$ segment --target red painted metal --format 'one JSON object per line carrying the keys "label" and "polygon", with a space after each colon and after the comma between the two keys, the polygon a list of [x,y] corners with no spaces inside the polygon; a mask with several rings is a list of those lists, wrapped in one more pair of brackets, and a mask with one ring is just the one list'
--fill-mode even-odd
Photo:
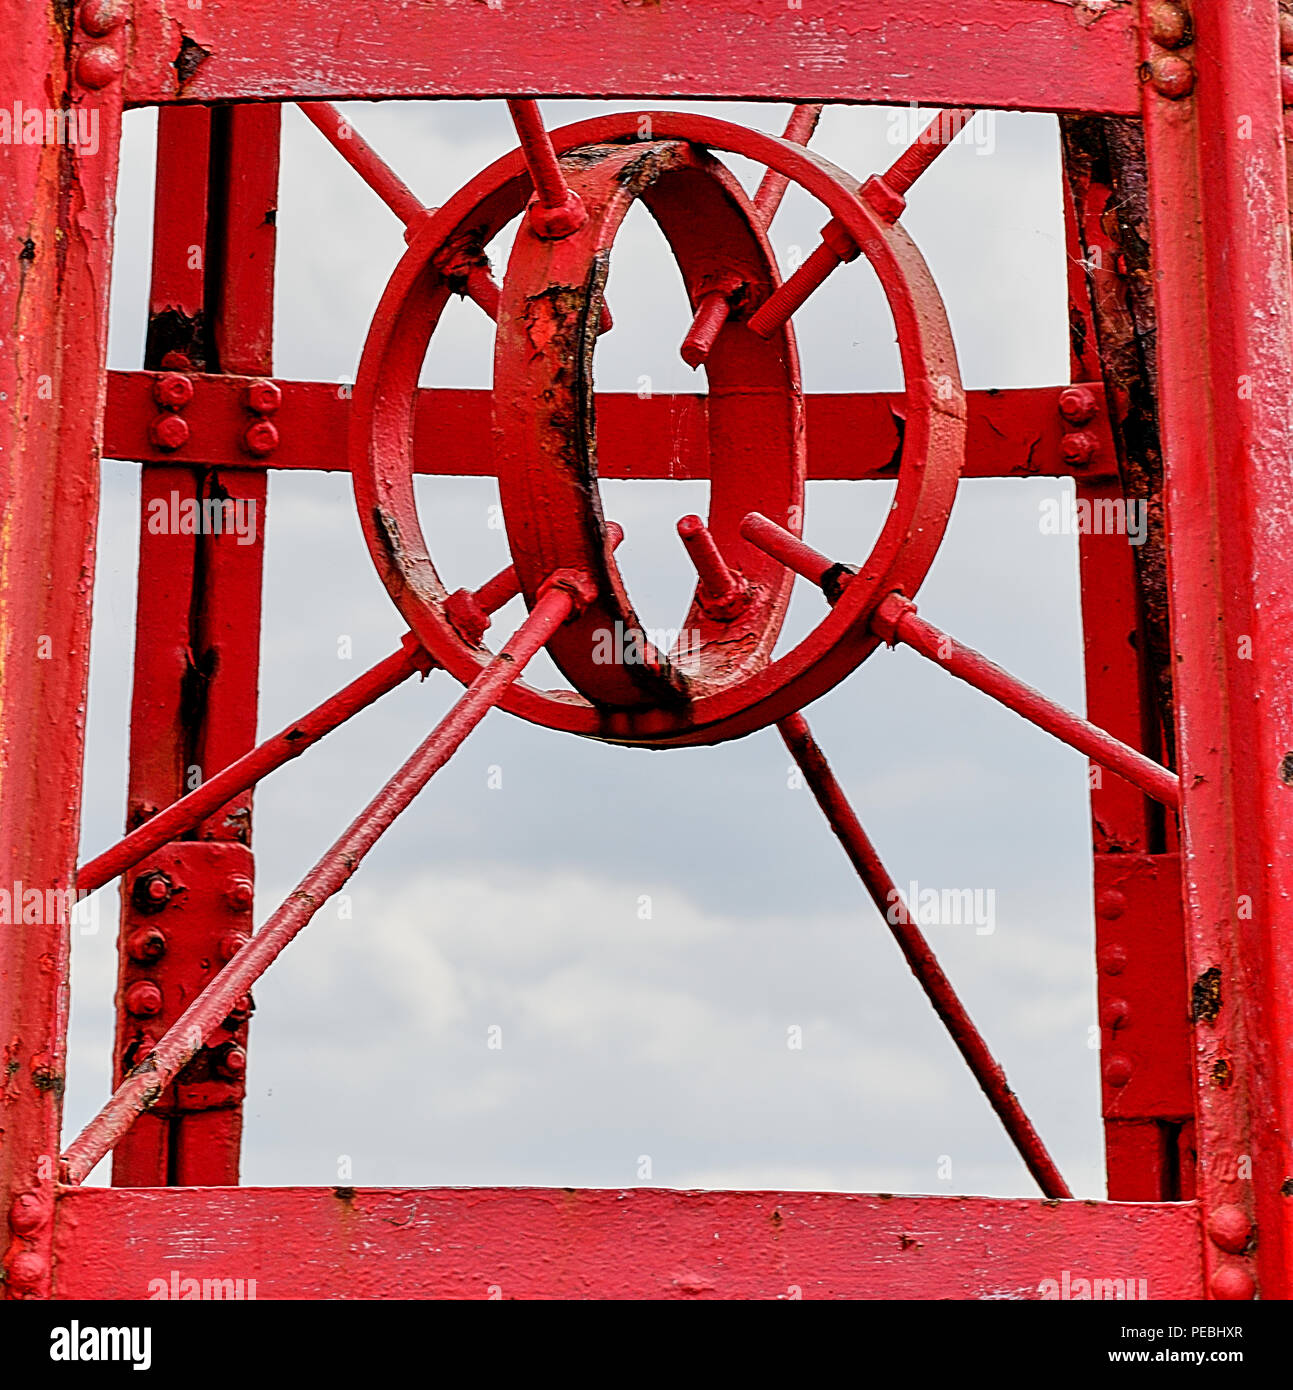
{"label": "red painted metal", "polygon": [[[1293,638],[1285,520],[1293,514],[1293,315],[1287,193],[1293,22],[1283,0],[962,0],[951,23],[943,0],[830,0],[809,14],[780,0],[481,5],[209,0],[186,9],[141,1],[23,11],[0,54],[3,85],[46,120],[37,140],[0,140],[7,258],[0,259],[0,832],[4,882],[70,890],[76,848],[98,449],[142,463],[139,592],[127,837],[81,870],[83,891],[124,872],[115,1097],[66,1154],[73,1185],[114,1145],[114,1192],[58,1184],[69,937],[62,914],[0,938],[0,1243],[7,1296],[144,1296],[179,1227],[201,1240],[204,1276],[246,1267],[269,1296],[392,1294],[1032,1297],[1080,1266],[1150,1282],[1150,1297],[1279,1298],[1293,1294],[1293,955],[1288,944],[1293,708],[1282,658]],[[882,641],[903,641],[1120,775],[1091,774],[1101,1069],[1110,1205],[772,1194],[240,1192],[237,1183],[250,985],[490,706],[595,738],[659,747],[732,738],[776,722],[876,904],[889,909],[895,889],[797,711],[851,673]],[[934,280],[895,221],[911,183],[979,108],[1063,112],[1073,385],[965,394]],[[1073,477],[1080,504],[1147,504],[1149,543],[1079,531],[1088,719],[1063,710],[917,617],[912,601],[941,541],[959,477]],[[255,749],[261,562],[269,469],[351,469],[370,552],[412,629],[401,651]],[[409,248],[378,308],[354,392],[271,377],[279,102],[303,111],[404,223]],[[436,663],[469,690],[301,889],[251,938],[253,784],[409,675]],[[681,355],[709,370],[709,397],[596,394],[591,371],[596,334],[610,326],[599,283],[621,216],[638,196],[657,214],[683,272],[694,316]],[[701,639],[631,670],[590,660],[590,641],[606,626],[638,630],[595,492],[598,478],[710,479],[710,516],[679,523],[699,583],[683,628]],[[494,96],[508,103],[522,145],[431,211],[327,102],[385,97]],[[787,318],[839,263],[862,253],[877,271],[895,319],[906,388],[900,393],[803,397]],[[121,106],[161,105],[147,371],[105,373],[105,314]],[[498,476],[515,564],[473,593],[438,584],[411,499],[414,473]],[[933,134],[862,184],[804,150],[826,101],[944,105]],[[899,912],[893,933],[1044,1192],[1068,1190],[925,943]],[[806,479],[896,479],[896,499],[875,552],[855,566],[834,564],[799,540]],[[781,139],[650,108],[546,132],[537,98],[659,96],[795,101]],[[448,295],[467,294],[498,323],[495,394],[417,388],[424,351]],[[791,181],[828,208],[824,243],[783,285],[764,233]],[[147,521],[186,502],[255,509],[252,543]],[[824,587],[831,607],[809,639],[773,658],[794,572]],[[490,612],[520,593],[532,614],[500,656],[482,646]],[[517,679],[543,645],[583,693],[550,696]],[[501,286],[483,248],[529,206]],[[65,112],[98,119],[96,155],[55,133]],[[750,200],[721,166],[728,152],[767,170]]]}
{"label": "red painted metal", "polygon": [[910,910],[849,803],[801,714],[782,719],[777,727],[804,778],[922,988],[1045,1196],[1064,1199],[1072,1194],[987,1045],[938,962]]}
{"label": "red painted metal", "polygon": [[[61,1202],[55,1250],[59,1298],[181,1297],[194,1287],[175,1280],[257,1278],[257,1299],[334,1297],[344,1268],[346,1296],[364,1298],[922,1299],[1034,1299],[1091,1294],[1091,1279],[1121,1281],[1124,1294],[1158,1299],[1199,1298],[1200,1230],[1192,1204],[1115,1204],[984,1198],[864,1195],[847,1193],[626,1190],[258,1188],[140,1191],[70,1188]],[[189,1232],[182,1269],[166,1232]]]}

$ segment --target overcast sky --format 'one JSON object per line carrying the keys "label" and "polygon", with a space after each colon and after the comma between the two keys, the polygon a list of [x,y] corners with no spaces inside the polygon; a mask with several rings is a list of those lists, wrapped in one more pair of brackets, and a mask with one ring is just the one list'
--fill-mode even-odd
{"label": "overcast sky", "polygon": [[[352,917],[328,905],[256,988],[242,1180],[247,1183],[669,1185],[1028,1194],[1035,1189],[905,965],[772,730],[712,749],[647,752],[599,746],[493,714],[374,850],[350,886]],[[908,652],[880,651],[808,716],[898,883],[996,892],[995,930],[935,925],[927,933],[1077,1194],[1102,1195],[1085,760]],[[1001,114],[975,145],[953,147],[916,188],[905,220],[945,295],[967,387],[1029,387],[1068,379],[1057,128],[1052,117]],[[345,474],[272,476],[267,543],[260,730],[271,733],[391,651],[404,627],[367,558]],[[1040,533],[1039,504],[1069,483],[1007,480],[963,484],[947,538],[921,595],[922,613],[1061,701],[1083,708],[1075,539]],[[276,374],[290,378],[352,380],[372,310],[403,248],[400,226],[297,111],[285,110],[277,295]],[[394,693],[263,785],[256,795],[257,921],[262,922],[450,704],[458,688],[440,672]],[[138,465],[107,461],[104,467],[82,849],[93,854],[122,833],[138,532]],[[597,348],[601,389],[704,390],[676,352],[689,320],[680,278],[653,223],[637,208],[617,244],[608,289],[616,326]],[[432,205],[514,144],[503,103],[349,105],[354,124]],[[900,383],[891,322],[865,261],[843,269],[795,320],[807,390],[891,389]],[[627,527],[620,562],[647,625],[678,627],[693,583],[672,526],[680,514],[705,510],[704,484],[605,484],[606,512]],[[99,933],[76,938],[67,1131],[73,1134],[105,1097],[110,1079],[116,888],[105,890]],[[114,284],[112,366],[142,364],[156,113],[127,115]],[[429,542],[446,583],[475,585],[507,563],[506,538],[489,524],[493,481],[422,479],[418,491]],[[839,559],[862,559],[889,501],[888,483],[810,485],[806,538]],[[452,303],[431,346],[424,383],[478,388],[489,385],[493,327],[473,304]],[[894,158],[892,111],[828,108],[813,146],[860,178]],[[823,210],[793,191],[772,229],[778,255],[814,245]],[[712,107],[734,121],[780,132],[785,106]],[[783,642],[802,634],[822,613],[821,596],[801,586]],[[592,113],[590,104],[547,103],[554,126]],[[520,620],[519,601],[497,617],[495,634]]]}

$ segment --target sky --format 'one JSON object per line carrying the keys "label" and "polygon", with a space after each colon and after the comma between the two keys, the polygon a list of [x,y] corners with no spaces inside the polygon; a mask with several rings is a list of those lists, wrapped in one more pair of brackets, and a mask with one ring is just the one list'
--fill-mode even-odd
{"label": "sky", "polygon": [[[652,752],[601,746],[492,713],[258,985],[251,1036],[242,1179],[247,1184],[661,1186],[1022,1194],[1036,1190],[770,729],[712,748]],[[1103,1196],[1085,760],[909,652],[882,650],[806,713],[897,883],[991,893],[992,929],[934,924],[926,932],[1077,1195]],[[916,186],[904,219],[944,295],[967,388],[1024,387],[1067,381],[1065,273],[1057,126],[1052,116],[986,113]],[[345,473],[270,476],[259,729],[271,734],[390,652],[405,627],[370,565]],[[962,483],[947,536],[919,598],[923,615],[1069,707],[1083,709],[1076,538],[1042,531],[1041,503],[1071,490],[1068,481],[1008,479]],[[275,365],[280,378],[352,381],[373,309],[403,249],[401,225],[293,107],[284,114]],[[398,690],[262,784],[256,795],[257,923],[266,918],[451,704],[460,689],[440,671]],[[123,828],[139,516],[137,463],[104,461],[83,822],[83,858],[118,839]],[[607,292],[616,326],[597,346],[599,389],[704,390],[676,353],[689,321],[681,280],[649,215],[635,208],[616,244]],[[515,144],[504,105],[498,102],[347,104],[352,123],[432,206]],[[894,390],[901,384],[892,324],[865,260],[840,271],[794,320],[807,391]],[[704,483],[603,483],[606,512],[626,528],[619,564],[647,626],[679,627],[694,580],[672,528],[679,515],[706,508]],[[66,1132],[73,1135],[105,1099],[110,1081],[116,887],[103,890],[97,929],[75,937]],[[109,360],[119,370],[143,363],[156,113],[128,113],[120,187]],[[509,562],[493,480],[422,478],[417,493],[432,554],[448,586],[475,585]],[[810,484],[804,535],[828,555],[863,558],[888,506],[890,483]],[[859,178],[889,164],[912,120],[905,109],[828,107],[813,147]],[[431,343],[423,385],[489,386],[493,327],[474,304],[452,301]],[[793,189],[770,234],[782,264],[811,249],[826,214]],[[683,103],[778,133],[786,106]],[[782,647],[819,620],[821,594],[798,586]],[[630,103],[546,102],[550,126]],[[524,616],[519,599],[495,618],[496,635]],[[532,680],[556,685],[556,670],[540,656]],[[761,171],[730,162],[749,188]]]}

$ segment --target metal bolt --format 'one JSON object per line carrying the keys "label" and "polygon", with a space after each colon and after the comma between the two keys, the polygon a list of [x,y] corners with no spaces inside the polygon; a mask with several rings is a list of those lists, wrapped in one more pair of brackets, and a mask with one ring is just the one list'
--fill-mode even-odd
{"label": "metal bolt", "polygon": [[1087,431],[1073,431],[1062,436],[1060,443],[1060,452],[1062,460],[1070,467],[1083,468],[1091,463],[1095,455],[1098,442],[1095,436]]}
{"label": "metal bolt", "polygon": [[1252,1231],[1252,1224],[1244,1211],[1235,1204],[1226,1204],[1218,1207],[1213,1211],[1208,1221],[1208,1233],[1213,1242],[1220,1248],[1232,1253],[1240,1253],[1247,1247]]}
{"label": "metal bolt", "polygon": [[247,1056],[244,1049],[237,1047],[230,1047],[219,1060],[218,1065],[219,1069],[227,1075],[235,1079],[239,1079],[245,1075],[247,1064]]}
{"label": "metal bolt", "polygon": [[1130,1080],[1134,1070],[1133,1064],[1130,1058],[1121,1054],[1109,1058],[1105,1064],[1103,1071],[1104,1080],[1112,1087],[1120,1088],[1126,1085]]}
{"label": "metal bolt", "polygon": [[125,995],[125,1005],[128,1012],[135,1016],[148,1017],[153,1016],[161,1011],[163,1000],[162,992],[157,985],[149,981],[137,981],[128,988]]}
{"label": "metal bolt", "polygon": [[1179,99],[1192,93],[1195,82],[1195,75],[1192,65],[1185,59],[1172,54],[1153,59],[1148,65],[1149,78],[1156,91],[1169,99]]}
{"label": "metal bolt", "polygon": [[104,37],[120,26],[124,20],[126,11],[124,0],[86,0],[79,10],[79,19],[81,27],[86,33],[94,37]]}
{"label": "metal bolt", "polygon": [[162,871],[156,870],[139,876],[136,880],[132,890],[132,899],[136,908],[142,912],[149,913],[160,911],[169,901],[175,891],[175,887],[168,876]]}
{"label": "metal bolt", "polygon": [[1113,920],[1121,916],[1127,907],[1127,899],[1125,893],[1118,889],[1106,889],[1099,894],[1097,900],[1097,913],[1102,919]]}
{"label": "metal bolt", "polygon": [[268,380],[257,380],[249,384],[245,393],[245,400],[247,407],[256,413],[265,416],[275,413],[281,405],[282,395],[281,389],[275,382]]}
{"label": "metal bolt", "polygon": [[247,911],[252,908],[254,901],[254,885],[250,879],[241,875],[235,875],[229,879],[224,891],[224,897],[229,906],[238,911]]}
{"label": "metal bolt", "polygon": [[250,939],[246,934],[231,931],[226,933],[220,938],[217,949],[222,960],[226,962],[233,958],[242,947]]}
{"label": "metal bolt", "polygon": [[1191,36],[1189,18],[1180,5],[1168,0],[1158,0],[1149,11],[1149,33],[1153,42],[1162,47],[1171,49],[1181,47]]}
{"label": "metal bolt", "polygon": [[152,395],[158,405],[172,409],[178,409],[189,403],[194,396],[194,385],[190,378],[182,374],[169,372],[154,378]]}
{"label": "metal bolt", "polygon": [[157,449],[172,451],[180,449],[187,441],[191,432],[187,423],[180,415],[168,412],[157,416],[149,425],[149,438]]}
{"label": "metal bolt", "polygon": [[31,1234],[45,1225],[50,1217],[50,1204],[44,1201],[38,1193],[26,1192],[15,1197],[10,1209],[9,1222],[11,1229],[16,1233],[22,1235]]}
{"label": "metal bolt", "polygon": [[1070,423],[1079,426],[1087,423],[1096,415],[1097,403],[1094,393],[1086,387],[1077,386],[1065,389],[1059,396],[1058,407],[1063,418]]}
{"label": "metal bolt", "polygon": [[275,451],[279,442],[279,434],[276,428],[269,420],[260,419],[248,427],[243,438],[244,448],[250,453],[257,456],[263,456]]}
{"label": "metal bolt", "polygon": [[85,49],[78,60],[76,71],[78,81],[85,87],[96,90],[105,87],[120,75],[122,65],[120,56],[114,48],[104,43]]}
{"label": "metal bolt", "polygon": [[144,927],[134,932],[129,938],[127,944],[127,952],[131,959],[141,963],[150,963],[160,958],[166,951],[167,943],[165,935],[155,927]]}

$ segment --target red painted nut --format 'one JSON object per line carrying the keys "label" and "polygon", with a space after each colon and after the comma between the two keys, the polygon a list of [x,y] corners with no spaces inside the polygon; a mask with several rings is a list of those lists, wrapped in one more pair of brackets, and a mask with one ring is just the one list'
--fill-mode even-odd
{"label": "red painted nut", "polygon": [[1091,463],[1095,455],[1098,442],[1094,435],[1086,431],[1073,431],[1062,436],[1060,443],[1060,455],[1065,464],[1075,468],[1083,468]]}
{"label": "red painted nut", "polygon": [[270,455],[277,447],[279,442],[279,434],[276,428],[269,420],[261,419],[249,426],[243,437],[243,444],[248,453],[258,456]]}
{"label": "red painted nut", "polygon": [[1180,99],[1192,92],[1195,82],[1194,68],[1186,59],[1173,55],[1155,58],[1148,64],[1150,81],[1158,93],[1170,99]]}
{"label": "red painted nut", "polygon": [[180,409],[192,400],[194,393],[194,385],[190,378],[179,373],[169,372],[156,377],[153,382],[152,394],[157,405],[172,409]]}
{"label": "red painted nut", "polygon": [[588,213],[580,196],[572,190],[563,204],[555,208],[546,207],[535,194],[528,206],[528,217],[531,228],[536,235],[544,239],[560,239],[573,233],[583,227],[588,219]]}
{"label": "red painted nut", "polygon": [[160,873],[154,873],[140,880],[141,890],[145,898],[154,903],[166,903],[172,894],[172,887],[166,876]]}
{"label": "red painted nut", "polygon": [[131,959],[141,963],[150,963],[160,958],[166,952],[167,942],[165,935],[156,927],[145,927],[137,930],[129,938],[127,944],[127,952]]}
{"label": "red painted nut", "polygon": [[135,1016],[148,1017],[153,1016],[161,1011],[163,1000],[162,992],[157,985],[149,981],[137,981],[128,988],[125,995],[125,1005],[128,1012]]}
{"label": "red painted nut", "polygon": [[252,382],[246,387],[245,402],[249,409],[263,416],[271,415],[279,409],[282,399],[281,389],[275,382],[268,380],[258,380]]}
{"label": "red painted nut", "polygon": [[1058,405],[1060,413],[1065,420],[1074,425],[1085,425],[1096,415],[1097,403],[1094,393],[1086,387],[1076,386],[1065,389],[1059,396]]}
{"label": "red painted nut", "polygon": [[238,911],[247,911],[251,909],[254,903],[254,886],[251,880],[245,876],[235,875],[228,881],[224,893],[225,900],[229,906]]}
{"label": "red painted nut", "polygon": [[182,447],[189,439],[190,431],[188,423],[179,415],[169,412],[158,415],[149,425],[149,437],[155,447],[162,450],[173,451]]}
{"label": "red painted nut", "polygon": [[126,12],[126,0],[86,0],[79,10],[79,19],[81,27],[86,33],[94,37],[104,37],[120,26],[124,20]]}
{"label": "red painted nut", "polygon": [[221,1071],[232,1078],[239,1079],[245,1075],[247,1064],[247,1056],[244,1049],[237,1047],[231,1047],[224,1054],[218,1064]]}
{"label": "red painted nut", "polygon": [[84,50],[78,61],[76,71],[78,81],[85,87],[96,90],[105,87],[119,76],[122,69],[122,59],[114,48],[106,44],[99,44]]}

